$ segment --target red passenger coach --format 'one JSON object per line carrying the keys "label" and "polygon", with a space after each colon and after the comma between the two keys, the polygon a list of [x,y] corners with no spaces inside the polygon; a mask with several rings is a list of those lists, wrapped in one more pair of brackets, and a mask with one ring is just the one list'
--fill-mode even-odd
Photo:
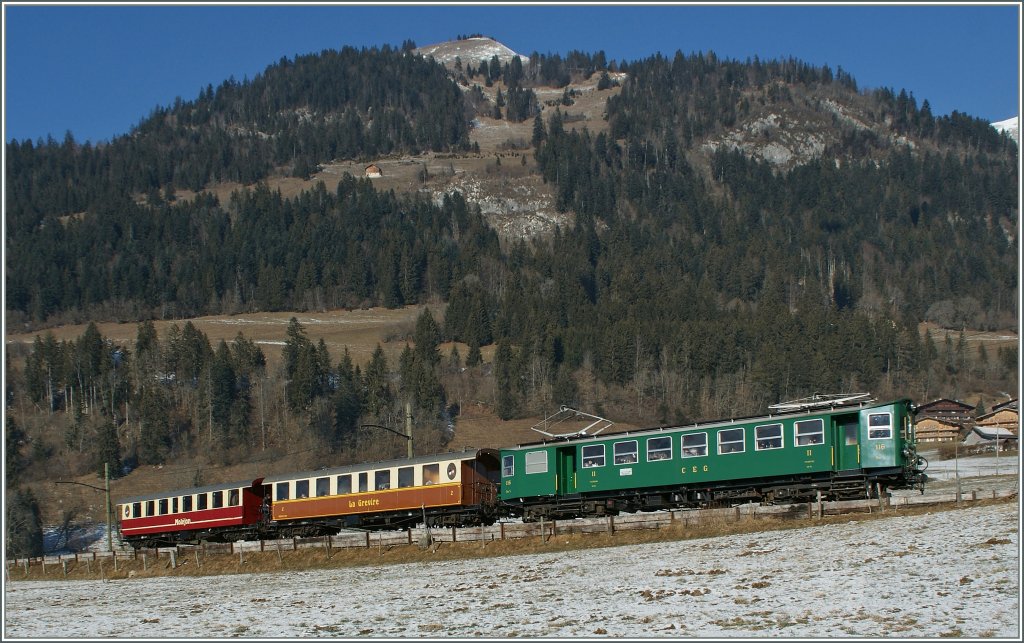
{"label": "red passenger coach", "polygon": [[456,526],[490,524],[495,521],[498,470],[498,451],[490,449],[473,450],[357,465],[267,477],[263,481],[273,492],[273,520],[278,533],[285,535],[307,536],[333,532],[346,527],[375,528],[398,528],[426,522],[433,526]]}
{"label": "red passenger coach", "polygon": [[264,507],[265,488],[260,479],[138,496],[124,499],[117,504],[122,539],[136,548],[173,545],[181,543],[194,543],[203,540],[226,542],[256,537],[259,530],[266,522],[269,507]]}

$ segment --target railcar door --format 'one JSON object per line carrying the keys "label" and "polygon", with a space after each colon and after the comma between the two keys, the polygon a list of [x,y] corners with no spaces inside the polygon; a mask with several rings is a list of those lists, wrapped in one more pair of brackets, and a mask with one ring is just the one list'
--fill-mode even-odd
{"label": "railcar door", "polygon": [[568,495],[576,493],[576,446],[570,447],[561,447],[556,450],[557,493],[560,495]]}
{"label": "railcar door", "polygon": [[835,471],[846,471],[861,468],[860,447],[860,427],[858,414],[833,415],[834,436],[833,443],[836,450]]}

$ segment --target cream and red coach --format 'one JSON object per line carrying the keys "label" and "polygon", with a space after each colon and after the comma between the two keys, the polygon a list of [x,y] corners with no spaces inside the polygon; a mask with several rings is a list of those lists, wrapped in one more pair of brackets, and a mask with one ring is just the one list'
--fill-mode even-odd
{"label": "cream and red coach", "polygon": [[260,479],[143,495],[123,499],[116,505],[122,539],[135,548],[173,545],[181,543],[196,543],[202,540],[227,542],[259,537],[261,518],[265,524],[266,509],[262,507],[265,489]]}
{"label": "cream and red coach", "polygon": [[262,483],[271,489],[273,528],[279,536],[309,536],[335,532],[347,527],[378,528],[411,526],[425,522],[432,526],[466,526],[492,523],[496,520],[497,486],[499,475],[498,451],[491,449],[470,449],[465,451],[341,467],[266,477]]}

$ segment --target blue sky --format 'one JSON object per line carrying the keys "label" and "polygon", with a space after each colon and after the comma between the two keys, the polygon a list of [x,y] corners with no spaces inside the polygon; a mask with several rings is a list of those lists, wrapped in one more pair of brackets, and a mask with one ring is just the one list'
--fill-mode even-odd
{"label": "blue sky", "polygon": [[895,5],[558,5],[324,5],[167,5],[163,6],[14,4],[4,3],[4,141],[63,136],[69,129],[77,140],[95,142],[124,134],[158,106],[169,106],[177,96],[191,101],[207,83],[215,86],[232,75],[237,80],[253,77],[281,58],[343,47],[399,46],[408,38],[421,47],[475,32],[491,36],[519,53],[605,52],[608,59],[634,61],[653,55],[713,51],[721,58],[796,58],[816,66],[843,67],[864,88],[887,87],[912,93],[920,105],[926,98],[937,115],[958,111],[994,122],[1019,115],[1020,8],[1016,3]]}

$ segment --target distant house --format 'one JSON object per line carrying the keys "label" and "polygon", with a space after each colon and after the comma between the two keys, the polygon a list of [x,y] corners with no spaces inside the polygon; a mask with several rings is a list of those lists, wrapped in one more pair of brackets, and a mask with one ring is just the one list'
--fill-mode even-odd
{"label": "distant house", "polygon": [[998,443],[1000,450],[1016,450],[1019,437],[1006,428],[975,426],[963,441],[964,446],[994,446]]}
{"label": "distant house", "polygon": [[927,418],[934,418],[963,424],[973,422],[973,414],[975,407],[957,400],[952,400],[945,398],[941,398],[922,405],[917,408],[916,414],[918,419]]}
{"label": "distant house", "polygon": [[1015,435],[1019,435],[1019,429],[1020,421],[1019,417],[1018,400],[1014,399],[1009,401],[995,406],[989,413],[979,416],[976,421],[976,426],[988,428],[1000,428],[1008,430]]}
{"label": "distant house", "polygon": [[370,178],[380,178],[383,174],[379,166],[375,164],[371,164],[366,167],[364,173],[365,177]]}
{"label": "distant house", "polygon": [[945,419],[931,417],[927,417],[922,419],[920,417],[916,422],[916,435],[919,443],[929,443],[952,442],[959,440],[964,430],[963,424],[953,421]]}

